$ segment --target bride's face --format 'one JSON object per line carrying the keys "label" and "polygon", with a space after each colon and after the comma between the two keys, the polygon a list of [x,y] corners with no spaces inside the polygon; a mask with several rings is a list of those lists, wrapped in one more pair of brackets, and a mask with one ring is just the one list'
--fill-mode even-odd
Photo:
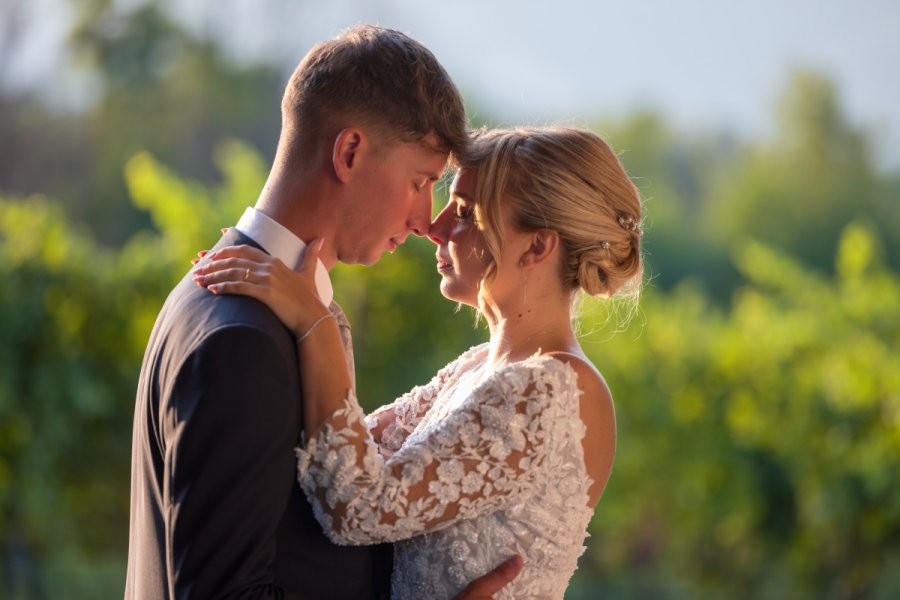
{"label": "bride's face", "polygon": [[475,190],[476,176],[474,172],[464,169],[457,174],[452,185],[449,202],[433,221],[428,235],[438,246],[436,254],[438,271],[442,277],[440,286],[442,294],[448,299],[477,307],[479,289],[484,272],[491,259],[482,234],[475,219]]}

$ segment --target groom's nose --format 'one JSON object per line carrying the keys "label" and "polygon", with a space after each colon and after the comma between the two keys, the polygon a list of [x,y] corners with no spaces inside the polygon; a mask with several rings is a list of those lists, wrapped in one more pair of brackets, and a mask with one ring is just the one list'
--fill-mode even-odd
{"label": "groom's nose", "polygon": [[427,235],[429,232],[431,222],[432,202],[431,191],[422,195],[422,199],[416,203],[412,212],[409,217],[407,224],[408,229],[416,235],[421,237]]}

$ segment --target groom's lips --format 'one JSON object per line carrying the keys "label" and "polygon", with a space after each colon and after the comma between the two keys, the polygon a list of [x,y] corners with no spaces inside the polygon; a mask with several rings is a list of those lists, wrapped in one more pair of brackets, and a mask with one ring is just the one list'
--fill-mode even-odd
{"label": "groom's lips", "polygon": [[398,247],[404,244],[407,238],[407,234],[401,234],[397,236],[390,237],[388,241],[389,243],[389,252],[393,253]]}

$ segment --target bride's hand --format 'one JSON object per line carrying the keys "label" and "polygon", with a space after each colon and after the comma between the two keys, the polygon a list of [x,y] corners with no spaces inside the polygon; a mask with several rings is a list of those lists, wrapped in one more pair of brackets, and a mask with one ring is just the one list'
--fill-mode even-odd
{"label": "bride's hand", "polygon": [[194,282],[217,294],[236,294],[249,296],[264,302],[287,327],[299,336],[306,332],[321,317],[330,314],[319,298],[315,282],[315,272],[322,239],[310,243],[296,272],[291,270],[281,261],[254,247],[245,245],[225,247],[204,255],[207,262],[194,270]]}

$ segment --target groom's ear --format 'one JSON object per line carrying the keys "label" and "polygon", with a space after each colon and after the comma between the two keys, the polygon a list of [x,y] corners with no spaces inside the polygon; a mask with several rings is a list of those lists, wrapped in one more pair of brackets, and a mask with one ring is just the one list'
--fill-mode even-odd
{"label": "groom's ear", "polygon": [[345,183],[349,180],[361,149],[365,142],[365,137],[362,131],[357,128],[349,127],[340,131],[337,135],[334,142],[332,157],[333,167],[336,177],[340,182]]}
{"label": "groom's ear", "polygon": [[542,229],[534,231],[530,235],[530,244],[527,249],[520,258],[519,264],[523,267],[529,267],[538,265],[550,258],[558,247],[560,242],[558,232],[550,229]]}

